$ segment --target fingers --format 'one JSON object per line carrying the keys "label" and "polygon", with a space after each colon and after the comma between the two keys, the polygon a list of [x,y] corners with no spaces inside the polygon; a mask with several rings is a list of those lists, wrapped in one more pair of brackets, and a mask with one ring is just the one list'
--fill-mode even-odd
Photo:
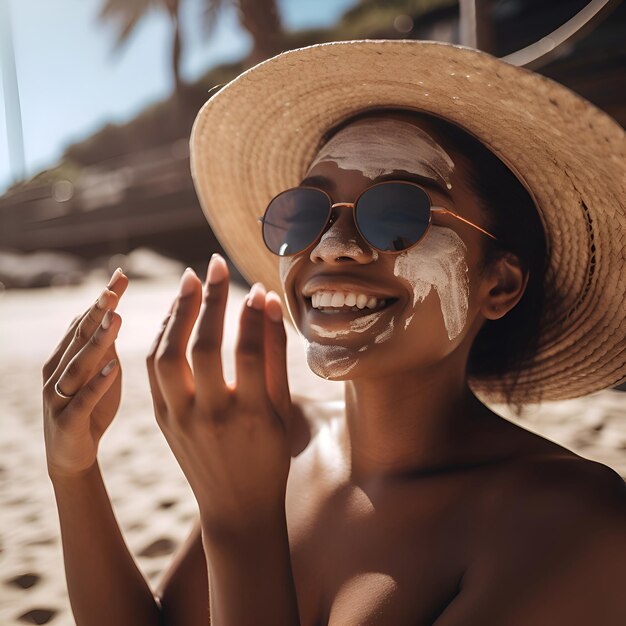
{"label": "fingers", "polygon": [[287,365],[287,337],[283,320],[283,312],[279,296],[271,290],[267,295],[265,303],[265,362],[266,384],[270,400],[278,414],[285,419],[283,426],[288,427],[287,419],[291,405],[291,400],[288,380]]}
{"label": "fingers", "polygon": [[146,363],[152,399],[156,417],[159,419],[166,414],[167,408],[164,397],[161,392],[155,369],[155,359],[157,350],[172,313],[176,300],[174,300],[167,315],[164,320],[150,349],[146,359]]}
{"label": "fingers", "polygon": [[107,309],[114,310],[117,306],[119,299],[128,286],[128,279],[118,267],[111,279],[94,304],[90,306],[80,319],[75,319],[70,328],[45,366],[48,371],[47,379],[52,378],[57,380],[73,357],[87,342],[101,323]]}
{"label": "fingers", "polygon": [[203,290],[203,300],[196,334],[192,344],[191,354],[194,374],[196,382],[196,397],[203,406],[208,406],[209,401],[219,402],[226,392],[221,355],[225,312],[229,288],[229,274],[226,262],[220,255],[214,253],[208,267],[206,283]]}
{"label": "fingers", "polygon": [[201,305],[202,295],[202,283],[191,268],[187,268],[181,279],[180,288],[172,313],[167,323],[157,347],[154,361],[155,365],[156,380],[163,398],[169,410],[176,413],[187,407],[194,397],[195,389],[193,375],[186,356],[188,340],[196,320]]}
{"label": "fingers", "polygon": [[[179,294],[172,306],[172,311],[163,322],[146,360],[156,416],[171,413],[182,415],[193,401],[217,414],[227,398],[228,389],[224,380],[221,355],[228,288],[228,268],[221,255],[213,255],[208,270],[204,289],[195,273],[189,269],[183,275]],[[274,291],[267,295],[262,284],[257,283],[252,288],[245,301],[240,320],[239,333],[235,350],[236,382],[235,388],[239,400],[254,409],[258,408],[260,402],[271,401],[278,413],[287,419],[291,403],[288,381],[286,357],[286,337],[280,300]],[[195,334],[191,347],[192,370],[186,356],[188,342],[195,325]]]}
{"label": "fingers", "polygon": [[[112,359],[84,385],[80,388],[72,399],[64,401],[69,404],[64,410],[60,420],[66,428],[76,425],[84,427],[89,425],[89,421],[85,421],[84,416],[91,414],[98,403],[113,383],[118,372],[119,366],[117,359]],[[60,388],[65,392],[65,387]]]}
{"label": "fingers", "polygon": [[265,302],[265,289],[261,283],[255,283],[244,302],[235,354],[237,392],[242,401],[253,406],[268,398],[265,379],[264,332]]}
{"label": "fingers", "polygon": [[75,317],[70,324],[65,334],[54,349],[50,357],[44,364],[42,371],[44,384],[48,381],[57,367],[60,360],[70,343],[81,320],[87,315],[89,308],[81,314]]}
{"label": "fingers", "polygon": [[58,387],[67,395],[74,395],[81,389],[93,374],[106,355],[106,353],[117,337],[121,324],[121,316],[109,309],[105,314],[100,325],[93,333],[89,339],[77,353],[71,359],[62,373],[56,380]]}
{"label": "fingers", "polygon": [[128,279],[122,272],[121,268],[117,268],[113,274],[108,284],[107,285],[107,289],[111,290],[117,295],[119,299],[126,289],[128,285]]}

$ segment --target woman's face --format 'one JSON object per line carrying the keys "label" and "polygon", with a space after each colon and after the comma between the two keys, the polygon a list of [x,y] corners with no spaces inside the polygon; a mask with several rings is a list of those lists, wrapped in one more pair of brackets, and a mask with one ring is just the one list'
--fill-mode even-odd
{"label": "woman's face", "polygon": [[[290,314],[297,328],[305,340],[308,364],[313,371],[324,378],[339,380],[387,375],[404,370],[426,367],[449,356],[462,345],[469,346],[483,319],[477,320],[480,307],[479,292],[482,233],[451,216],[433,213],[431,229],[418,244],[399,254],[377,253],[360,235],[354,223],[352,208],[336,206],[336,220],[307,252],[280,260],[281,279]],[[358,120],[339,131],[319,152],[301,184],[319,187],[329,193],[333,202],[354,202],[360,193],[383,177],[418,182],[428,191],[435,206],[445,207],[480,226],[485,226],[485,219],[475,197],[468,190],[462,161],[445,150],[423,124],[397,114],[384,113],[378,117]]]}

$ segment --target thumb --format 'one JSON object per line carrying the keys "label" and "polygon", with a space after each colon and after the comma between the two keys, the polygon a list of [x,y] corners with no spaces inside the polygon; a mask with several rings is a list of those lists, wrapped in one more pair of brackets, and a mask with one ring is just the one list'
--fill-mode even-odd
{"label": "thumb", "polygon": [[289,428],[289,420],[291,412],[291,400],[287,369],[287,337],[283,319],[282,307],[279,296],[273,291],[269,291],[266,296],[265,307],[265,321],[264,325],[265,341],[265,360],[266,384],[270,401],[279,415],[287,432]]}

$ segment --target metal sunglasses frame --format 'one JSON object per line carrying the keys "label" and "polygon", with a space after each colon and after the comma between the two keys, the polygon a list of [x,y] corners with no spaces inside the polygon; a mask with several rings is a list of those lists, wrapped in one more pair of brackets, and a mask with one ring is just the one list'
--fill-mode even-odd
{"label": "metal sunglasses frame", "polygon": [[[434,205],[431,197],[427,190],[413,181],[395,180],[385,180],[370,186],[363,190],[353,203],[344,202],[334,203],[327,192],[317,187],[309,186],[302,186],[290,188],[281,192],[272,198],[268,204],[263,216],[259,216],[258,220],[262,225],[266,223],[265,216],[270,206],[279,196],[292,191],[302,189],[312,189],[325,195],[329,202],[328,214],[320,230],[309,245],[301,250],[290,254],[281,255],[273,251],[268,245],[263,234],[263,240],[268,250],[277,256],[282,257],[292,256],[306,252],[315,245],[319,238],[334,221],[333,212],[334,207],[352,207],[353,221],[362,239],[379,252],[385,254],[398,254],[406,251],[418,244],[427,234],[432,224],[432,214],[437,213],[450,215],[470,226],[496,241],[496,237],[484,229],[447,208]],[[397,183],[415,186],[428,197],[430,204],[430,210],[428,223],[424,232],[420,238],[408,247],[401,250],[383,250],[371,244],[361,231],[356,220],[356,207],[362,196],[372,188],[391,183]]]}

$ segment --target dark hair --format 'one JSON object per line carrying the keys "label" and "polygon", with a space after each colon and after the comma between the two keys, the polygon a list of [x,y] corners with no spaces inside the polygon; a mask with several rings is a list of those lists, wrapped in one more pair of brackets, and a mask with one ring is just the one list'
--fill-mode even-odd
{"label": "dark hair", "polygon": [[469,377],[500,381],[505,374],[513,380],[503,391],[509,402],[520,373],[534,361],[541,329],[545,302],[544,279],[547,256],[544,230],[534,202],[527,190],[512,172],[499,158],[477,139],[459,126],[430,114],[403,108],[381,108],[363,111],[333,127],[322,138],[323,143],[346,125],[362,118],[376,116],[380,113],[391,112],[404,115],[427,124],[427,130],[433,130],[442,146],[463,158],[468,172],[468,184],[477,197],[486,217],[486,229],[496,236],[497,242],[485,236],[483,251],[483,269],[502,255],[512,253],[518,258],[523,270],[528,273],[528,282],[524,293],[517,305],[502,318],[485,322],[474,340],[468,360],[467,373]]}

